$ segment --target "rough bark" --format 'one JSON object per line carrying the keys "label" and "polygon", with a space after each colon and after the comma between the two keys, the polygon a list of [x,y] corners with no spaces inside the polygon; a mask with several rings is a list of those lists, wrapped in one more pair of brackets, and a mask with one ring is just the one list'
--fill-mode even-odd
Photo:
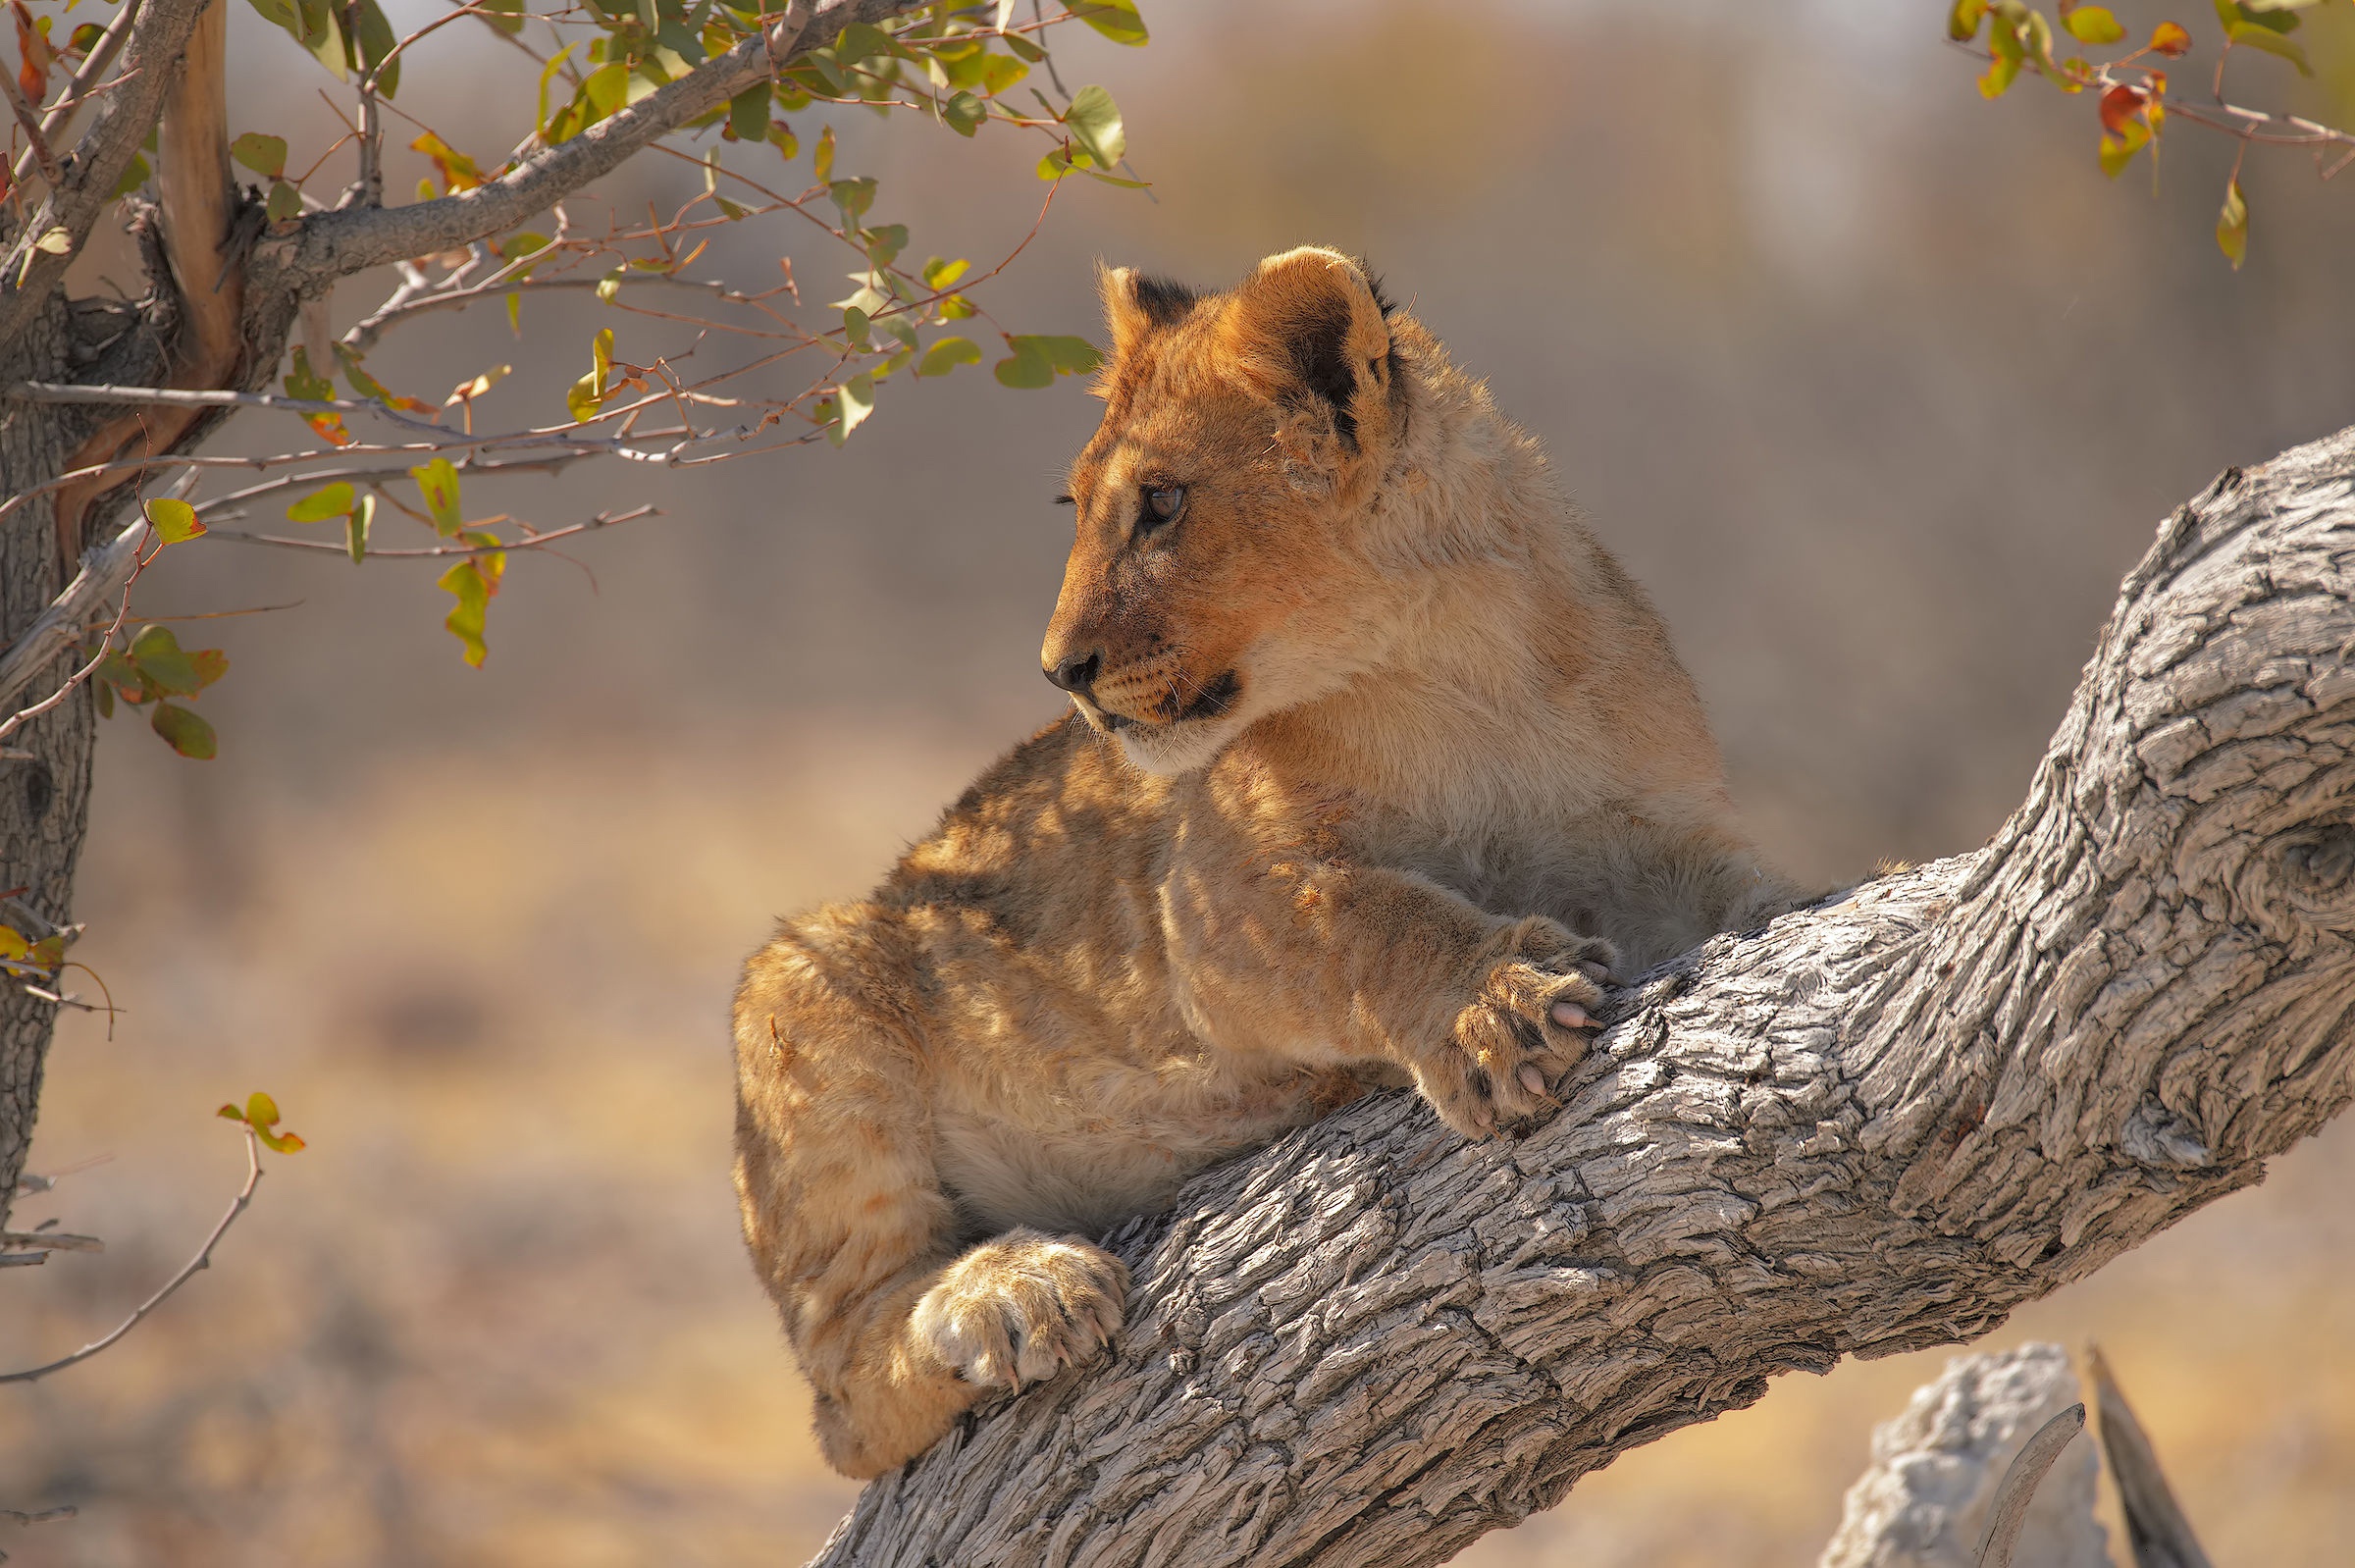
{"label": "rough bark", "polygon": [[819,1564],[1424,1565],[1559,1499],[1580,1477],[1635,1446],[1759,1398],[1775,1374],[1972,1338],[2217,1197],[2263,1178],[2265,1159],[2311,1133],[2355,1094],[2355,429],[2217,483],[2172,518],[2132,575],[2024,804],[1980,851],[1883,878],[1755,931],[1716,938],[1626,993],[1558,1119],[1524,1141],[1466,1144],[1403,1093],[1364,1102],[1194,1182],[1170,1213],[1133,1222],[1108,1240],[1135,1271],[1129,1325],[1109,1362],[977,1413],[910,1468],[867,1488]]}
{"label": "rough bark", "polygon": [[[1978,1568],[1991,1509],[2015,1456],[2046,1423],[2081,1400],[2067,1351],[2054,1343],[2030,1343],[2003,1353],[1956,1358],[1936,1380],[1916,1390],[1904,1413],[1874,1430],[1872,1466],[1846,1494],[1843,1523],[1817,1568]],[[2092,1441],[2073,1440],[2035,1487],[2011,1562],[2013,1568],[2110,1568],[2105,1533],[2093,1515],[2098,1466]]]}

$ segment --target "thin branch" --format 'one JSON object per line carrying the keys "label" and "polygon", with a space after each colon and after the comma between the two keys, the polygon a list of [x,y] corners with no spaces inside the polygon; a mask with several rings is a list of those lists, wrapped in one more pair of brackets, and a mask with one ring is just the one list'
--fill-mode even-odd
{"label": "thin branch", "polygon": [[0,95],[5,95],[11,110],[27,138],[29,153],[45,182],[53,188],[62,185],[64,175],[43,131],[33,105],[28,103],[14,76],[0,68]]}
{"label": "thin branch", "polygon": [[0,1375],[0,1384],[33,1382],[94,1356],[120,1339],[198,1272],[208,1267],[214,1247],[247,1207],[262,1176],[259,1140],[250,1126],[245,1128],[248,1163],[247,1178],[225,1214],[187,1264],[110,1333],[56,1361],[22,1371]]}
{"label": "thin branch", "polygon": [[653,141],[720,107],[745,89],[769,78],[806,48],[831,39],[852,23],[873,24],[919,7],[919,0],[794,0],[781,18],[760,31],[640,100],[477,188],[397,208],[321,212],[305,218],[292,235],[266,240],[261,248],[298,291],[311,291],[332,280],[375,266],[454,249],[504,232],[605,174]]}
{"label": "thin branch", "polygon": [[[99,604],[127,587],[138,568],[137,549],[150,527],[143,514],[138,515],[104,546],[90,553],[71,583],[0,657],[0,705],[9,704],[84,635],[84,628]],[[0,738],[5,738],[36,711],[28,708],[0,724]]]}
{"label": "thin branch", "polygon": [[[658,513],[659,508],[650,503],[617,513],[599,513],[583,522],[491,546],[448,546],[409,549],[367,549],[366,558],[386,557],[394,558],[462,557],[520,552],[543,549],[558,540],[599,530]],[[223,528],[209,528],[206,537],[240,543],[346,554],[346,545]]]}
{"label": "thin branch", "polygon": [[1988,1528],[1977,1557],[1977,1568],[2011,1568],[2027,1513],[2038,1487],[2063,1450],[2085,1428],[2086,1410],[2080,1401],[2056,1414],[2035,1433],[2013,1459],[2001,1482],[1991,1508]]}

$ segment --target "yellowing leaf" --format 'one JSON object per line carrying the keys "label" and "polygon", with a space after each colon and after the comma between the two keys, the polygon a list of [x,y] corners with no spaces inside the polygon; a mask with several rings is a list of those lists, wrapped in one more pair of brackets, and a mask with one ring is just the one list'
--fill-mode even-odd
{"label": "yellowing leaf", "polygon": [[276,179],[284,173],[288,149],[287,141],[282,137],[253,132],[247,132],[236,137],[230,143],[230,152],[233,159],[266,178]]}
{"label": "yellowing leaf", "polygon": [[2245,202],[2236,179],[2228,181],[2227,193],[2220,214],[2216,235],[2220,248],[2235,272],[2241,267],[2246,255],[2248,219]]}
{"label": "yellowing leaf", "polygon": [[310,523],[346,515],[353,505],[354,489],[348,482],[336,482],[322,488],[289,506],[286,514],[288,520],[299,523]]}
{"label": "yellowing leaf", "polygon": [[1067,0],[1067,10],[1098,32],[1114,42],[1133,47],[1144,46],[1149,40],[1148,31],[1133,0]]}
{"label": "yellowing leaf", "polygon": [[24,961],[28,952],[28,943],[23,934],[5,925],[0,925],[0,960],[13,961]]}
{"label": "yellowing leaf", "polygon": [[2082,43],[2101,45],[2117,42],[2125,36],[2125,29],[2110,10],[2099,6],[2079,6],[2063,17],[2064,26]]}
{"label": "yellowing leaf", "polygon": [[479,669],[487,658],[487,646],[484,639],[488,603],[492,591],[490,583],[473,557],[454,564],[438,581],[438,586],[454,597],[457,602],[445,618],[445,628],[461,641],[465,662]]}
{"label": "yellowing leaf", "polygon": [[946,375],[962,364],[978,364],[983,356],[979,346],[968,339],[953,336],[940,339],[930,345],[917,365],[916,373],[919,378]]}
{"label": "yellowing leaf", "polygon": [[361,495],[346,521],[346,547],[349,557],[356,564],[362,563],[365,557],[378,498],[374,493]]}
{"label": "yellowing leaf", "polygon": [[143,513],[159,539],[166,545],[181,543],[201,536],[207,531],[204,524],[198,519],[192,506],[183,500],[168,497],[155,497],[143,502]]}
{"label": "yellowing leaf", "polygon": [[217,737],[209,723],[192,711],[170,703],[158,703],[151,719],[151,728],[182,756],[193,759],[211,759],[217,756]]}
{"label": "yellowing leaf", "polygon": [[438,457],[425,464],[411,468],[409,472],[419,491],[421,498],[439,534],[445,538],[455,536],[463,525],[460,509],[461,492],[460,479],[454,467],[446,458]]}
{"label": "yellowing leaf", "polygon": [[610,328],[600,330],[593,340],[593,365],[591,371],[573,384],[566,396],[567,407],[576,421],[586,423],[597,415],[609,393],[613,334]]}

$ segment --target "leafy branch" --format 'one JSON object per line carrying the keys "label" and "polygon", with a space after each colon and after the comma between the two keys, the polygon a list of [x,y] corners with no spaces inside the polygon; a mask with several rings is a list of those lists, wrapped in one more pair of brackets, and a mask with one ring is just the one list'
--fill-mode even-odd
{"label": "leafy branch", "polygon": [[2295,114],[2253,110],[2225,100],[2225,66],[2236,49],[2260,52],[2287,62],[2304,78],[2315,74],[2302,46],[2290,35],[2300,27],[2300,14],[2327,0],[2213,0],[2221,40],[2206,101],[2170,91],[2169,72],[2154,62],[2180,60],[2196,47],[2190,30],[2175,22],[2161,22],[2143,44],[2106,62],[2054,57],[2062,36],[2095,49],[2126,42],[2127,30],[2109,8],[2061,0],[2055,22],[2020,0],[1953,0],[1947,36],[1959,44],[1972,44],[1986,31],[1981,92],[1990,99],[2002,96],[2022,73],[2043,78],[2065,93],[2096,92],[2100,168],[2114,180],[2147,147],[2151,156],[2155,185],[2162,131],[2171,115],[2233,138],[2238,144],[2216,228],[2218,245],[2236,271],[2246,258],[2249,214],[2238,177],[2250,146],[2301,147],[2312,154],[2319,177],[2326,182],[2355,162],[2355,134]]}

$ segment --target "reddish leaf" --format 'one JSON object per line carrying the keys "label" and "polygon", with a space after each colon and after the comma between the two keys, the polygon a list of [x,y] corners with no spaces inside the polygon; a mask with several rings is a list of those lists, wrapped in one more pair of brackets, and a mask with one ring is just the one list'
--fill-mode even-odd
{"label": "reddish leaf", "polygon": [[2192,48],[2192,38],[2185,28],[2173,22],[2163,22],[2155,29],[2148,47],[2157,52],[2172,58],[2181,57]]}
{"label": "reddish leaf", "polygon": [[2099,115],[2104,130],[2113,134],[2122,135],[2126,127],[2133,122],[2143,107],[2145,96],[2138,88],[2119,84],[2105,91],[2099,102]]}

